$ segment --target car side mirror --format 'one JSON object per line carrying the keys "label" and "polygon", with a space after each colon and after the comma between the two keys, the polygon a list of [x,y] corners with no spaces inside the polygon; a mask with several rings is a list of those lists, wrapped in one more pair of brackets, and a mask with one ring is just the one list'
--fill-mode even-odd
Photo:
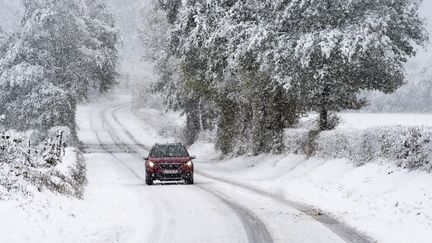
{"label": "car side mirror", "polygon": [[143,159],[146,161],[150,159],[147,157],[143,157]]}
{"label": "car side mirror", "polygon": [[196,156],[192,155],[191,157],[190,155],[190,159],[196,159]]}

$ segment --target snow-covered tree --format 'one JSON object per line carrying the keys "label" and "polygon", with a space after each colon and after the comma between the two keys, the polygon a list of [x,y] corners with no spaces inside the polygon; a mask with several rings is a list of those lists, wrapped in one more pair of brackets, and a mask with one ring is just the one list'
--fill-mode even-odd
{"label": "snow-covered tree", "polygon": [[169,108],[178,109],[179,103],[177,88],[178,81],[177,76],[177,66],[178,62],[170,50],[170,27],[166,14],[158,0],[153,0],[151,3],[149,8],[143,10],[142,13],[143,28],[140,32],[140,38],[144,47],[142,55],[143,61],[151,65],[157,80],[151,84],[150,90],[158,92],[162,95],[165,102]]}
{"label": "snow-covered tree", "polygon": [[32,1],[24,1],[25,12],[22,21],[21,31],[17,40],[9,49],[5,57],[0,64],[0,85],[1,89],[0,98],[0,113],[6,114],[6,123],[10,128],[29,129],[34,128],[46,130],[54,126],[68,126],[75,132],[75,117],[76,103],[87,98],[90,91],[96,87],[101,91],[105,91],[115,83],[116,52],[114,46],[118,39],[113,27],[112,19],[104,11],[103,5],[94,2],[88,6],[81,0],[42,0]]}
{"label": "snow-covered tree", "polygon": [[[195,28],[194,33],[200,37],[189,36],[199,44],[203,42],[203,49],[193,43],[185,46],[194,46],[201,52],[207,66],[200,64],[200,68],[205,67],[204,77],[211,80],[209,86],[214,93],[216,102],[220,111],[218,126],[218,144],[220,148],[229,148],[227,152],[234,149],[241,154],[251,149],[255,153],[281,151],[283,128],[290,125],[298,116],[295,102],[289,106],[281,105],[288,103],[291,97],[273,77],[273,73],[262,65],[260,58],[271,46],[271,41],[273,37],[269,32],[266,20],[270,7],[269,2],[248,0],[250,1],[224,1],[205,5],[207,10],[200,18],[195,15],[195,19],[200,29]],[[287,119],[294,114],[294,119]]]}
{"label": "snow-covered tree", "polygon": [[204,101],[215,105],[208,107],[217,113],[218,146],[224,153],[235,152],[244,153],[252,150],[254,154],[281,150],[283,129],[294,124],[304,111],[313,110],[320,112],[320,130],[330,129],[329,112],[345,109],[357,109],[364,105],[364,101],[358,98],[359,92],[365,90],[378,90],[391,93],[404,83],[403,63],[414,54],[414,46],[422,43],[427,39],[423,21],[418,15],[419,0],[372,0],[360,1],[340,0],[283,0],[279,1],[263,0],[226,0],[220,1],[188,0],[184,1],[160,1],[161,9],[166,10],[169,35],[168,56],[177,58],[177,69],[171,69],[179,75],[175,82],[169,83],[177,95],[173,96],[188,115],[188,125],[196,132],[197,123],[196,115],[200,109],[195,103]]}
{"label": "snow-covered tree", "polygon": [[168,21],[170,24],[174,23],[177,19],[178,12],[179,12],[182,6],[182,2],[184,1],[178,0],[180,1],[164,0],[158,0],[158,4],[162,10],[163,9],[166,13],[166,16]]}
{"label": "snow-covered tree", "polygon": [[187,1],[177,15],[177,20],[174,24],[171,36],[171,49],[179,61],[179,73],[182,91],[184,91],[179,96],[183,99],[182,106],[186,114],[187,122],[185,131],[187,143],[191,144],[196,141],[197,136],[200,131],[212,128],[212,120],[215,112],[207,108],[214,107],[214,103],[220,102],[215,99],[214,81],[218,79],[217,76],[221,77],[220,73],[216,69],[218,58],[214,55],[218,52],[212,52],[213,49],[206,47],[206,42],[210,37],[217,25],[217,15],[225,1],[214,2],[202,1],[197,1]]}
{"label": "snow-covered tree", "polygon": [[90,71],[92,82],[91,86],[99,93],[103,93],[109,90],[117,84],[117,80],[118,52],[117,47],[120,37],[115,25],[115,19],[108,9],[105,0],[86,0],[86,3],[88,11],[86,21],[88,31],[90,35],[89,41],[86,45],[89,51],[88,56],[92,68]]}
{"label": "snow-covered tree", "polygon": [[[82,45],[80,39],[82,27],[75,14],[81,9],[77,2],[55,1],[24,1],[25,13],[23,18],[20,38],[10,49],[6,57],[1,64],[1,70],[0,83],[2,90],[1,98],[2,110],[6,115],[6,121],[9,126],[24,129],[35,128],[46,129],[59,124],[54,124],[55,117],[61,117],[68,118],[66,125],[74,129],[74,109],[63,112],[60,106],[73,106],[73,100],[78,94],[76,87],[82,86],[83,77],[82,72],[77,70],[82,63],[81,55],[79,55],[79,49]],[[69,90],[68,98],[54,103],[45,111],[49,114],[35,114],[31,109],[40,104],[45,98],[41,94],[46,94],[50,97],[57,95],[59,90]],[[22,103],[34,105],[31,107],[23,107]],[[45,118],[38,119],[40,115]],[[44,87],[46,92],[41,92]],[[45,108],[41,107],[38,111]]]}
{"label": "snow-covered tree", "polygon": [[403,64],[407,59],[415,54],[414,44],[422,44],[427,38],[422,19],[418,16],[418,9],[421,1],[414,0],[380,1],[360,1],[300,0],[298,1],[281,1],[276,3],[274,9],[280,10],[275,24],[281,34],[278,41],[278,47],[268,54],[273,57],[272,62],[288,61],[290,66],[283,75],[291,78],[290,84],[301,84],[298,88],[306,104],[312,109],[320,112],[320,129],[325,130],[330,128],[327,120],[329,112],[362,107],[364,102],[356,97],[360,90],[377,90],[389,93],[394,91],[404,83],[404,73]]}
{"label": "snow-covered tree", "polygon": [[[183,110],[187,118],[187,123],[184,134],[184,139],[187,144],[195,142],[198,134],[201,130],[211,128],[213,123],[209,121],[209,117],[213,117],[214,111],[206,108],[208,101],[200,96],[196,85],[201,83],[195,81],[200,78],[197,76],[194,68],[189,68],[193,61],[197,67],[196,59],[190,58],[187,60],[182,59],[178,45],[182,42],[187,41],[188,29],[186,22],[184,28],[176,28],[174,23],[183,23],[187,16],[185,11],[190,10],[188,5],[184,5],[185,8],[179,9],[181,5],[160,1],[153,1],[151,8],[143,12],[144,28],[141,35],[146,50],[143,57],[145,61],[153,62],[157,81],[153,84],[152,91],[159,92],[163,96],[166,103],[170,108]],[[191,55],[183,55],[186,57]]]}
{"label": "snow-covered tree", "polygon": [[0,59],[3,58],[7,50],[7,46],[8,38],[7,34],[5,33],[4,32],[0,26]]}
{"label": "snow-covered tree", "polygon": [[[211,1],[195,0],[184,2],[180,10],[176,12],[177,19],[171,26],[171,44],[169,50],[175,54],[179,62],[179,84],[176,88],[181,87],[184,91],[179,97],[184,100],[188,107],[182,107],[186,112],[188,118],[186,133],[192,134],[200,129],[198,116],[203,113],[198,103],[213,109],[217,115],[218,140],[217,145],[225,153],[234,152],[245,153],[252,149],[256,153],[275,151],[281,150],[283,128],[287,125],[288,114],[292,116],[294,106],[275,106],[271,104],[285,104],[290,97],[286,91],[278,92],[282,86],[272,78],[270,73],[261,68],[258,58],[268,47],[264,28],[260,22],[265,15],[270,3],[263,3],[259,1]],[[280,107],[288,108],[279,114]],[[277,117],[267,115],[277,113]],[[276,102],[273,97],[279,97]]]}
{"label": "snow-covered tree", "polygon": [[370,104],[364,110],[376,112],[432,112],[432,58],[423,58],[426,60],[413,60],[406,65],[407,75],[407,84],[403,86],[393,93],[389,94],[385,94],[376,91],[370,92],[366,92],[363,94]]}

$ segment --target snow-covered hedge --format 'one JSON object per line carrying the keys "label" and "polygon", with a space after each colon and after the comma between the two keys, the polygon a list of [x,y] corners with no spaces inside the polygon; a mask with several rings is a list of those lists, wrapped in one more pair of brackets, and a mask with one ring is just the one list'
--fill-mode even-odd
{"label": "snow-covered hedge", "polygon": [[12,195],[18,193],[29,196],[44,190],[48,190],[53,192],[80,198],[83,194],[84,186],[86,182],[86,170],[83,158],[81,152],[74,148],[66,148],[62,146],[58,149],[59,143],[56,135],[40,145],[30,149],[23,138],[3,132],[0,138],[0,200],[6,199]]}
{"label": "snow-covered hedge", "polygon": [[308,138],[308,133],[310,132],[306,129],[287,129],[285,132],[284,140],[284,144],[287,151],[297,154],[302,153],[306,153],[306,146]]}
{"label": "snow-covered hedge", "polygon": [[[371,128],[363,130],[337,130],[321,132],[316,137],[309,135],[312,133],[307,131],[298,129],[291,129],[286,131],[285,136],[285,143],[287,151],[293,153],[303,153],[328,159],[343,158],[348,158],[357,165],[361,165],[375,159],[382,159],[395,162],[398,166],[412,170],[417,169],[432,170],[432,128],[426,127],[399,127],[387,127]],[[307,151],[312,149],[312,152]]]}

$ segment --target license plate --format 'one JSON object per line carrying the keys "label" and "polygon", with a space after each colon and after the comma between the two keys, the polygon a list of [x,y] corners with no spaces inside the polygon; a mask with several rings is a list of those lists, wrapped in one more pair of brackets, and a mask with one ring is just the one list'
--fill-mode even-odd
{"label": "license plate", "polygon": [[163,170],[163,173],[166,174],[178,174],[178,170]]}

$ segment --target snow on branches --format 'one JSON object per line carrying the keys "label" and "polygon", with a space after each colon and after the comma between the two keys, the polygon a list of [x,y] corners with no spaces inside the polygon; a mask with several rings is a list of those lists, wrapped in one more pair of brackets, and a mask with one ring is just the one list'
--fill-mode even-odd
{"label": "snow on branches", "polygon": [[[169,26],[169,43],[164,48],[169,57],[177,57],[179,78],[172,87],[183,92],[177,98],[189,97],[193,100],[210,102],[216,107],[218,132],[228,146],[225,153],[233,152],[235,141],[257,140],[250,144],[258,144],[259,149],[253,149],[254,153],[269,152],[273,146],[264,144],[280,144],[281,128],[289,126],[306,111],[317,111],[320,115],[320,130],[331,130],[331,112],[347,109],[358,109],[365,105],[365,101],[357,97],[362,90],[375,90],[391,93],[404,84],[405,78],[403,63],[414,54],[415,45],[422,45],[427,39],[424,20],[417,15],[421,0],[367,0],[363,1],[343,0],[339,1],[329,0],[246,0],[242,1],[234,0],[215,1],[201,0],[185,0],[172,5],[163,0],[160,9],[166,10]],[[189,107],[190,112],[192,117],[195,110]]]}
{"label": "snow on branches", "polygon": [[113,16],[108,12],[105,3],[101,1],[69,0],[52,1],[48,0],[24,1],[25,12],[22,18],[20,31],[7,47],[4,55],[0,56],[0,112],[8,115],[4,124],[9,127],[22,130],[33,129],[49,130],[53,126],[63,125],[75,130],[75,115],[76,103],[88,99],[90,94],[106,92],[116,84],[117,70],[117,44],[119,39]]}
{"label": "snow on branches", "polygon": [[[26,141],[30,138],[26,136],[22,136],[10,131],[2,131],[0,137],[0,200],[6,199],[16,193],[30,196],[39,191],[46,189],[54,192],[72,196],[81,197],[83,192],[83,187],[86,181],[85,176],[85,168],[80,153],[74,149],[66,147],[65,141],[70,140],[70,132],[65,128],[56,128],[52,130],[49,139],[37,144],[32,145]],[[65,131],[57,129],[66,129]]]}
{"label": "snow on branches", "polygon": [[[287,145],[287,152],[311,155],[326,159],[332,159],[345,158],[350,160],[358,166],[377,160],[394,163],[398,166],[409,170],[422,169],[431,172],[432,168],[432,129],[428,127],[404,127],[396,126],[394,127],[382,127],[370,128],[362,130],[346,130],[340,129],[332,131],[326,131],[321,133],[311,141],[308,141],[308,131],[301,129],[290,129],[286,131],[284,139]],[[311,148],[310,143],[313,143]]]}

